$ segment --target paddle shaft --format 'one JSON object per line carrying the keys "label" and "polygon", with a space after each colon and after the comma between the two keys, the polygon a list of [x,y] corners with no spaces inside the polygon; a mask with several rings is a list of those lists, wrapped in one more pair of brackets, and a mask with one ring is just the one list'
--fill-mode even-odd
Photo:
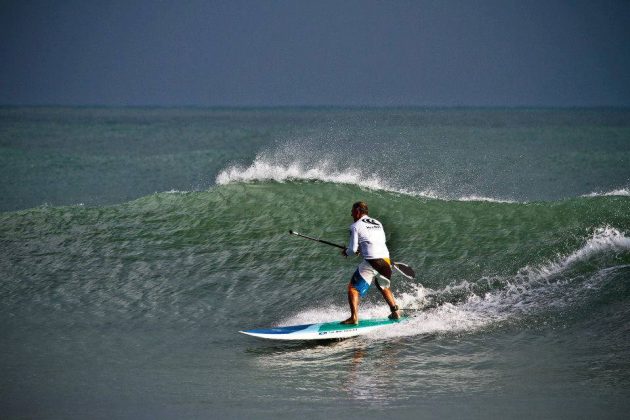
{"label": "paddle shaft", "polygon": [[289,233],[303,238],[318,242],[336,247],[342,249],[347,249],[344,246],[330,242],[328,241],[315,238],[305,235],[299,233],[291,230],[290,229]]}

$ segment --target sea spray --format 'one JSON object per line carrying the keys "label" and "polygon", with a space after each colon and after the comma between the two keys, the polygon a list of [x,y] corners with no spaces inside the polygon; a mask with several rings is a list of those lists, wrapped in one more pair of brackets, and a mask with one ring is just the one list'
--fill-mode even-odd
{"label": "sea spray", "polygon": [[395,187],[396,183],[391,183],[384,179],[385,175],[371,174],[365,175],[365,171],[351,166],[344,166],[340,167],[329,160],[322,160],[310,163],[299,161],[283,164],[270,159],[264,155],[258,155],[250,166],[233,165],[221,171],[214,180],[217,185],[226,185],[231,183],[272,181],[279,182],[304,181],[317,181],[353,185],[369,189],[380,190],[413,196],[443,200],[472,201],[479,201],[505,203],[515,203],[512,199],[493,198],[474,194],[458,196],[441,193],[431,188],[416,190],[409,187]]}

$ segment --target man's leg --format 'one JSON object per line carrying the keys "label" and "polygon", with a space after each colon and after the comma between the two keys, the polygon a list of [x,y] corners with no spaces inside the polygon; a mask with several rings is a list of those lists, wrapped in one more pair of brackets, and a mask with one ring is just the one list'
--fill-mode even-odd
{"label": "man's leg", "polygon": [[[379,283],[377,277],[374,280],[377,287],[388,304],[390,308],[391,312],[389,318],[394,319],[400,319],[400,312],[397,305],[392,293],[389,287],[385,288],[381,287]],[[389,258],[387,259],[380,259],[368,260],[369,263],[375,271],[379,273],[383,277],[389,281],[391,280],[392,273]]]}
{"label": "man's leg", "polygon": [[379,286],[378,288],[385,299],[389,306],[391,311],[390,318],[395,319],[400,319],[400,312],[398,309],[397,305],[390,288],[383,288]]}
{"label": "man's leg", "polygon": [[348,301],[350,306],[351,314],[350,318],[346,319],[347,320],[341,322],[341,324],[358,324],[358,314],[359,296],[359,292],[352,286],[352,282],[348,286]]}

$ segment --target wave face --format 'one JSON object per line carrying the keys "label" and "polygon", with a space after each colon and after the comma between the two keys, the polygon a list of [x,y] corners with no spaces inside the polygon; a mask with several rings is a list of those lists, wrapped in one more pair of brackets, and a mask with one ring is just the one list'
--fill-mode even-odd
{"label": "wave face", "polygon": [[[207,319],[225,316],[236,306],[240,309],[234,325],[261,317],[280,324],[341,318],[347,312],[343,288],[357,261],[340,259],[334,249],[287,235],[290,228],[339,243],[345,243],[349,208],[354,200],[367,200],[374,215],[384,223],[394,258],[414,266],[420,279],[416,282],[397,277],[393,285],[404,307],[424,310],[414,323],[393,333],[405,335],[469,330],[536,319],[553,319],[560,312],[578,315],[612,289],[621,287],[623,292],[614,298],[628,303],[630,296],[627,292],[630,267],[630,199],[622,196],[586,197],[551,203],[509,203],[437,200],[337,183],[304,181],[228,183],[202,193],[171,192],[152,195],[123,205],[103,208],[69,207],[45,207],[2,215],[1,222],[4,252],[1,260],[3,313],[41,312],[84,313],[90,316],[73,322],[105,323],[122,318],[128,323],[158,319],[163,323],[212,323]],[[364,304],[365,315],[386,315],[386,308],[373,292]]]}
{"label": "wave face", "polygon": [[[336,413],[372,400],[405,418],[412,413],[398,411],[420,394],[439,405],[457,395],[499,395],[507,411],[534,386],[544,394],[551,388],[565,390],[553,398],[570,401],[578,394],[586,396],[579,407],[600,414],[628,412],[625,391],[630,386],[627,326],[630,319],[630,197],[621,196],[584,197],[555,202],[517,203],[437,200],[333,181],[234,181],[203,192],[162,192],[121,205],[104,207],[43,207],[0,215],[0,300],[0,321],[7,382],[20,384],[19,390],[41,389],[40,374],[47,371],[52,384],[37,392],[55,396],[60,389],[98,406],[104,391],[124,402],[131,392],[135,401],[142,401],[148,390],[177,414],[206,413],[207,400],[225,415],[257,413],[263,400],[255,395],[271,396],[298,413],[305,401]],[[346,284],[359,261],[340,257],[337,249],[288,235],[291,229],[342,244],[346,239],[351,204],[358,199],[368,201],[372,215],[384,222],[393,258],[413,266],[419,278],[414,282],[395,274],[391,290],[410,316],[408,321],[364,337],[335,343],[279,345],[255,341],[236,332],[241,329],[339,320],[347,317]],[[384,317],[389,309],[374,288],[360,304],[360,317]],[[182,390],[181,381],[192,376],[198,382],[192,391]],[[19,401],[20,395],[10,391],[5,401]],[[240,408],[223,405],[226,400],[239,401]],[[614,404],[599,409],[601,398]],[[98,387],[84,382],[100,377]],[[61,412],[66,406],[40,409]],[[545,371],[561,377],[550,381]],[[531,365],[545,367],[532,372]]]}

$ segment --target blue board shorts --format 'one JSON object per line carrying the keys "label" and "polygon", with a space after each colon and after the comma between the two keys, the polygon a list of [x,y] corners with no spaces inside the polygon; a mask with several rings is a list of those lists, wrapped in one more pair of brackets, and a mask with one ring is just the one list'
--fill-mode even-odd
{"label": "blue board shorts", "polygon": [[[359,265],[355,271],[351,279],[349,286],[351,288],[353,288],[358,291],[361,297],[364,297],[369,289],[373,281],[379,273],[364,259]],[[387,286],[383,285],[382,287],[385,288],[389,287],[389,281],[387,278]],[[383,259],[389,264],[391,264],[389,258]]]}

